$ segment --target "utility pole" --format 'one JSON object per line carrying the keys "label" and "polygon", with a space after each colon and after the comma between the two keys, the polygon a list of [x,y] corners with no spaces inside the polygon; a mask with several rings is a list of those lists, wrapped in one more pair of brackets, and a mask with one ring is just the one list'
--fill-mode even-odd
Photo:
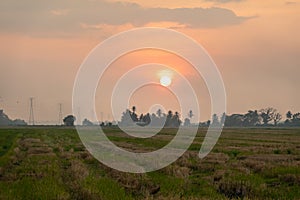
{"label": "utility pole", "polygon": [[34,116],[33,106],[34,104],[33,103],[34,99],[32,96],[30,99],[30,108],[29,121],[29,125],[33,125],[34,127],[35,123]]}

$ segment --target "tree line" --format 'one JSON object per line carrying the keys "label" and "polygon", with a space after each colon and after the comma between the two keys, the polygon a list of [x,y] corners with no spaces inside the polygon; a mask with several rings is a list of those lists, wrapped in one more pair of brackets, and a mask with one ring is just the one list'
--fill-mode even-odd
{"label": "tree line", "polygon": [[268,126],[279,126],[284,127],[284,126],[288,127],[293,126],[300,126],[300,113],[294,113],[294,114],[290,111],[288,111],[285,115],[286,120],[283,121],[283,115],[277,111],[277,109],[270,107],[259,110],[249,110],[247,113],[243,114],[233,114],[228,116],[224,114],[222,115],[220,121],[218,117],[219,116],[213,115],[212,119],[212,123],[221,123],[226,127],[247,127]]}
{"label": "tree line", "polygon": [[[192,119],[194,115],[192,110],[189,111],[183,119],[180,113],[176,111],[174,112],[170,110],[166,113],[163,113],[161,109],[159,109],[154,113],[138,114],[135,105],[130,109],[126,109],[122,114],[121,120],[117,123],[107,122],[101,122],[99,126],[112,126],[115,124],[126,126],[130,126],[136,124],[140,126],[145,126],[149,125],[159,127],[167,127],[176,128],[180,126],[191,126],[198,125],[201,127],[207,127],[211,125],[223,125],[226,127],[258,127],[262,126],[269,127],[267,126],[294,127],[300,127],[300,112],[294,113],[288,111],[284,116],[280,113],[274,108],[270,107],[258,110],[250,110],[244,114],[236,114],[226,115],[225,113],[220,116],[213,114],[212,118],[204,122],[195,123],[191,123]],[[20,119],[12,120],[0,109],[0,125],[4,126],[27,125],[25,121]],[[74,126],[75,120],[76,122],[76,117],[72,115],[67,115],[63,120],[64,125],[69,126]],[[87,119],[83,119],[82,125],[87,126],[91,126],[96,124]]]}
{"label": "tree line", "polygon": [[23,120],[19,119],[17,119],[13,120],[8,117],[9,116],[5,114],[3,110],[0,110],[0,126],[23,126],[28,124]]}
{"label": "tree line", "polygon": [[[220,116],[213,114],[212,118],[205,122],[199,122],[199,126],[203,127],[207,127],[211,125],[223,125],[226,127],[246,127],[269,126],[300,126],[300,113],[293,113],[289,110],[285,115],[286,120],[282,122],[283,115],[277,111],[277,109],[270,107],[262,109],[258,110],[250,110],[244,114],[237,114],[227,115],[224,113]],[[123,113],[120,123],[123,125],[130,125],[134,123],[142,125],[148,125],[152,121],[151,125],[155,126],[174,127],[178,127],[181,125],[185,126],[189,126],[194,125],[190,122],[194,116],[192,109],[187,113],[186,117],[182,121],[178,112],[173,113],[170,109],[167,114],[163,113],[160,109],[155,113],[149,114],[148,112],[146,115],[142,114],[138,117],[135,106],[133,106],[132,110],[128,109]]]}
{"label": "tree line", "polygon": [[[277,109],[270,107],[258,110],[250,110],[244,114],[237,114],[227,115],[224,113],[220,116],[213,114],[212,118],[205,122],[198,122],[199,126],[203,127],[207,127],[211,125],[223,125],[226,127],[247,127],[272,126],[291,127],[300,126],[300,113],[293,113],[289,110],[285,115],[285,119],[283,122],[283,115],[277,111]],[[161,112],[160,108],[156,113],[149,114],[148,112],[146,115],[142,114],[138,117],[135,106],[133,106],[132,110],[128,109],[123,113],[121,120],[119,123],[123,125],[130,125],[133,123],[140,125],[146,125],[150,124],[154,126],[175,127],[179,127],[180,125],[187,126],[192,126],[191,120],[194,116],[192,109],[187,113],[186,117],[182,121],[180,117],[180,113],[176,112],[173,113],[170,109],[167,114]]]}
{"label": "tree line", "polygon": [[[135,105],[130,109],[126,109],[122,114],[121,120],[116,124],[124,126],[131,126],[135,124],[141,126],[145,126],[149,125],[159,127],[164,127],[177,128],[182,125],[185,126],[192,126],[197,125],[201,127],[205,127],[217,125],[223,125],[226,127],[269,127],[273,126],[288,127],[295,127],[300,126],[300,113],[293,113],[289,110],[285,115],[285,119],[283,122],[283,115],[278,112],[277,109],[270,107],[258,110],[250,110],[244,114],[237,114],[227,115],[224,113],[220,116],[213,114],[211,119],[204,122],[200,122],[195,124],[191,123],[191,121],[194,116],[192,109],[187,113],[186,117],[182,121],[180,113],[176,111],[174,112],[170,110],[166,113],[163,113],[161,109],[158,109],[156,113],[138,114]],[[71,126],[74,125],[75,117],[69,114],[64,120],[65,125]],[[82,124],[86,126],[94,125],[87,119],[85,119]],[[106,122],[108,123],[101,122],[100,126],[112,126],[112,122]]]}
{"label": "tree line", "polygon": [[150,113],[143,114],[138,115],[136,111],[136,107],[134,105],[131,110],[126,108],[126,112],[125,110],[122,115],[121,120],[118,124],[124,126],[130,126],[134,124],[136,124],[142,126],[146,126],[148,125],[160,127],[162,126],[167,127],[179,127],[182,123],[179,112],[168,111],[168,113],[163,113],[161,109],[158,109],[156,113],[154,113],[150,114]]}

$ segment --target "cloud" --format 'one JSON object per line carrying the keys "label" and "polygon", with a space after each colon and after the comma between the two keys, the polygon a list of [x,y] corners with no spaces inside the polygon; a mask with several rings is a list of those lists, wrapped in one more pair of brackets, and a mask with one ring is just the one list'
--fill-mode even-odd
{"label": "cloud", "polygon": [[[102,27],[99,24],[118,26],[126,24],[131,24],[136,27],[143,26],[153,23],[164,22],[168,22],[177,24],[181,27],[200,28],[214,28],[231,25],[239,24],[250,18],[238,16],[231,10],[223,8],[214,7],[210,8],[177,8],[173,9],[165,8],[145,8],[135,3],[115,2],[109,2],[102,0],[87,1],[79,0],[57,0],[47,1],[25,0],[21,1],[17,0],[2,0],[0,3],[0,26],[2,31],[29,32],[69,32],[80,31],[89,28],[93,28],[98,29]],[[218,0],[222,2],[227,0]]]}

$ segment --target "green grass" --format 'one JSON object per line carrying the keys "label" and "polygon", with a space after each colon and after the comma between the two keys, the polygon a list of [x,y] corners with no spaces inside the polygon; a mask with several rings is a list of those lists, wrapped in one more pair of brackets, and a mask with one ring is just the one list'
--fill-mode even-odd
{"label": "green grass", "polygon": [[[225,129],[212,152],[201,161],[197,156],[207,129],[200,129],[194,142],[180,159],[171,165],[161,170],[144,174],[135,174],[119,172],[102,164],[92,157],[82,144],[75,129],[60,127],[29,127],[27,128],[0,128],[0,199],[149,199],[241,199],[245,198],[252,199],[300,199],[300,170],[299,166],[300,156],[300,129]],[[157,136],[145,139],[130,137],[116,128],[106,128],[105,132],[109,139],[122,148],[132,151],[142,150],[149,151],[161,148],[169,143],[176,133],[176,129],[163,129]]]}
{"label": "green grass", "polygon": [[11,130],[4,129],[0,129],[0,156],[2,156],[6,154],[10,149],[12,146],[18,134],[15,131]]}

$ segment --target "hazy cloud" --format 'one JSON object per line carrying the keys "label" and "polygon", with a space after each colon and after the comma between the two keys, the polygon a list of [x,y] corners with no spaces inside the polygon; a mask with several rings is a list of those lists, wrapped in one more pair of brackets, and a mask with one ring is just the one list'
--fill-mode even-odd
{"label": "hazy cloud", "polygon": [[[83,23],[85,28],[99,28],[98,24],[106,24],[115,26],[127,24],[131,24],[135,26],[143,26],[149,23],[167,21],[193,28],[211,28],[239,24],[248,19],[247,17],[237,16],[233,11],[228,9],[215,7],[206,9],[202,8],[178,8],[174,9],[162,8],[145,8],[135,3],[113,2],[109,2],[102,0],[95,1],[71,0],[62,0],[44,1],[26,0],[22,1],[16,0],[5,0],[0,2],[0,25],[2,31],[38,32],[59,31],[65,32],[82,30]],[[227,0],[218,0],[222,2]]]}

